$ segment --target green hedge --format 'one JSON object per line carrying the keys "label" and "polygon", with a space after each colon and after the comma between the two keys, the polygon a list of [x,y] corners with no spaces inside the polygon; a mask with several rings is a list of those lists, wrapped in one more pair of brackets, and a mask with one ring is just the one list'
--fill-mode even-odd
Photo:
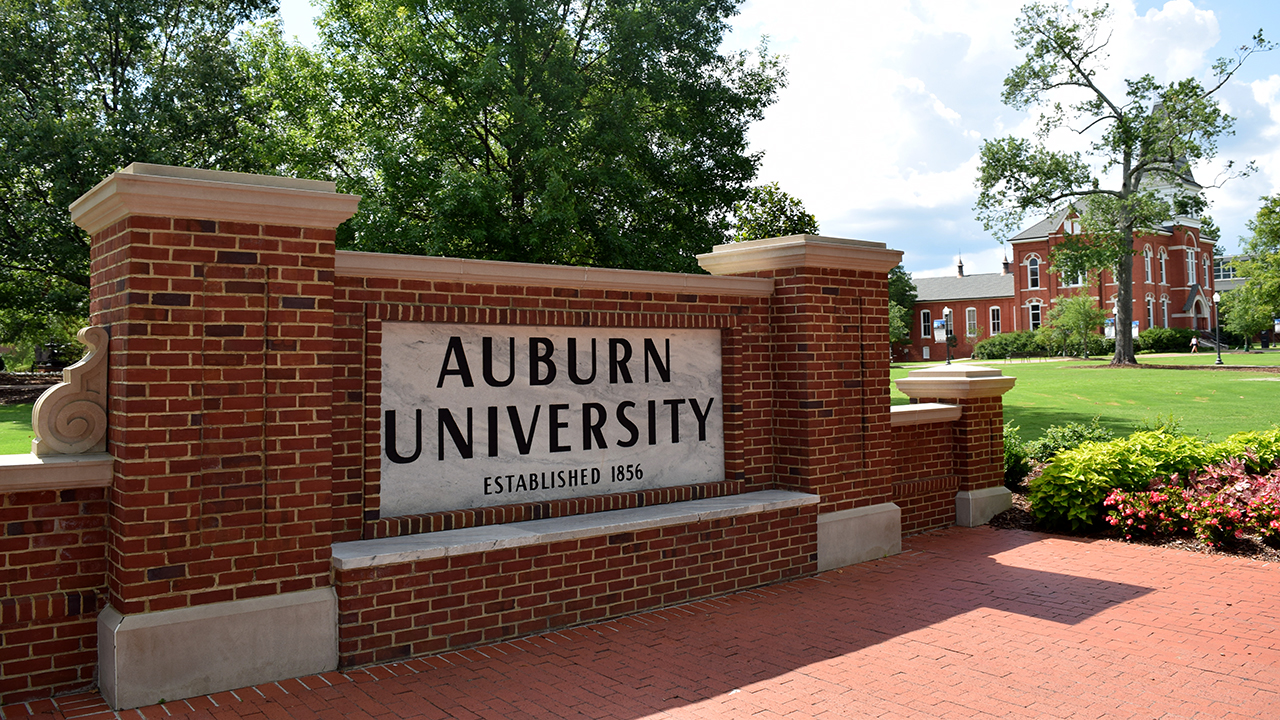
{"label": "green hedge", "polygon": [[992,360],[1006,358],[1015,353],[1023,353],[1041,357],[1047,353],[1046,349],[1037,341],[1036,334],[1032,331],[1023,331],[997,334],[974,345],[973,358]]}
{"label": "green hedge", "polygon": [[1190,339],[1199,333],[1189,329],[1161,328],[1150,328],[1139,333],[1137,341],[1137,349],[1144,352],[1190,352]]}

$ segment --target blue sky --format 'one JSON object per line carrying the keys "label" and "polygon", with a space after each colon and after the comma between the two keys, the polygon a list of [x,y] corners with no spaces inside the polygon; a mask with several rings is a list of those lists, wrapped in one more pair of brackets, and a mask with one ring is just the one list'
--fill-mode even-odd
{"label": "blue sky", "polygon": [[[753,148],[765,152],[758,181],[777,182],[817,216],[823,234],[882,242],[903,252],[907,269],[917,276],[954,272],[955,257],[963,254],[967,272],[997,272],[1003,247],[972,218],[978,150],[983,140],[1028,132],[1032,116],[1003,107],[999,98],[1004,75],[1023,59],[1013,45],[1011,32],[1023,0],[745,0],[725,49],[753,48],[768,34],[772,51],[786,56],[790,83],[751,134]],[[1189,76],[1204,77],[1212,61],[1247,42],[1260,27],[1272,40],[1280,40],[1280,2],[1211,0],[1115,1],[1109,82],[1150,72],[1162,83]],[[1256,161],[1260,172],[1209,191],[1211,211],[1231,252],[1264,195],[1280,192],[1280,50],[1254,56],[1218,97],[1237,121],[1235,135],[1220,141],[1218,162],[1195,167],[1196,178],[1208,184],[1226,160]],[[313,9],[306,0],[282,0],[285,33],[314,43]]]}

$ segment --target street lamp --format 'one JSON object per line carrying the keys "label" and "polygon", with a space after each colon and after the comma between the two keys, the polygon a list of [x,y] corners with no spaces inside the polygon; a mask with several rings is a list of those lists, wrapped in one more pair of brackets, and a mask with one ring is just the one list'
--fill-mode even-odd
{"label": "street lamp", "polygon": [[1215,330],[1215,344],[1217,352],[1217,358],[1214,365],[1224,365],[1221,355],[1220,336],[1220,315],[1218,307],[1221,297],[1220,293],[1215,291],[1212,296],[1212,300],[1214,308]]}
{"label": "street lamp", "polygon": [[952,310],[948,307],[943,307],[944,321],[944,326],[946,353],[946,364],[951,365],[951,325],[952,327],[951,316]]}

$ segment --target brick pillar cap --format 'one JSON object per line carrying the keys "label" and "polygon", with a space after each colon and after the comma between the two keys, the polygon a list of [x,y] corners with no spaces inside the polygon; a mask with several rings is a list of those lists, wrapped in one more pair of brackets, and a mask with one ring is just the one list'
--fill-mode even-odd
{"label": "brick pillar cap", "polygon": [[907,377],[895,381],[899,390],[911,398],[931,398],[960,399],[1001,396],[1014,386],[1016,378],[1002,375],[999,369],[980,366],[953,364],[910,371]]}
{"label": "brick pillar cap", "polygon": [[108,177],[70,205],[72,220],[92,235],[129,216],[145,216],[333,229],[355,213],[360,197],[336,193],[334,183],[329,182],[138,163],[134,163]]}
{"label": "brick pillar cap", "polygon": [[696,256],[700,265],[712,275],[737,275],[769,270],[805,267],[863,270],[886,273],[901,262],[903,252],[887,249],[884,243],[811,235],[790,236],[724,244],[713,247],[712,252]]}

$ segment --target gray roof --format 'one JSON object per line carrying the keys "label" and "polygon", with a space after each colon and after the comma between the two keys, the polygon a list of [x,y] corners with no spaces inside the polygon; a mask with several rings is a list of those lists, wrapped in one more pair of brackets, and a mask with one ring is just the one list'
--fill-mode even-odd
{"label": "gray roof", "polygon": [[1041,239],[1046,237],[1060,226],[1066,218],[1069,212],[1073,210],[1075,206],[1068,206],[1052,216],[1046,218],[1019,233],[1010,239],[1011,242],[1024,240]]}
{"label": "gray roof", "polygon": [[922,302],[991,298],[1012,297],[1014,293],[1014,274],[989,273],[953,277],[912,278],[917,290],[917,301]]}

